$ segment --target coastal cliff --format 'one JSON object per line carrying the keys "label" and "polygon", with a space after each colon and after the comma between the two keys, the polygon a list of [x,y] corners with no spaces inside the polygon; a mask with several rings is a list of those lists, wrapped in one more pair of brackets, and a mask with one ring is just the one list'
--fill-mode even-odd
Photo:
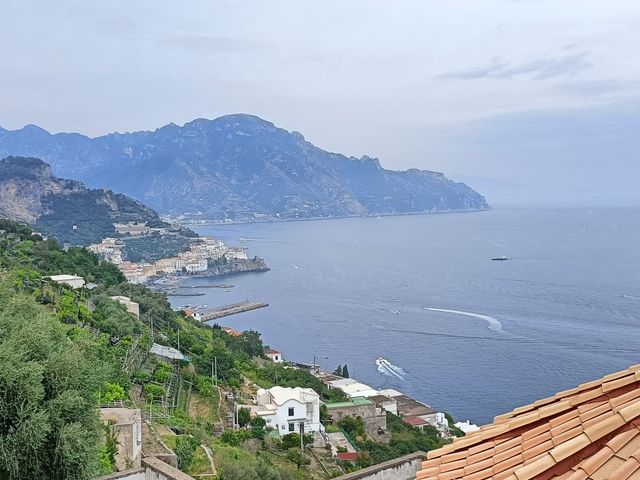
{"label": "coastal cliff", "polygon": [[246,259],[236,259],[223,264],[212,266],[204,272],[199,272],[194,276],[203,277],[219,277],[238,273],[253,272],[266,272],[270,270],[264,259],[257,257]]}

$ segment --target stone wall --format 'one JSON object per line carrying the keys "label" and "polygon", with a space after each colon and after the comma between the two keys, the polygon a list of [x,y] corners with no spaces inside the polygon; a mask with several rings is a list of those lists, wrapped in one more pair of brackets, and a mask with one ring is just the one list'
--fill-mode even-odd
{"label": "stone wall", "polygon": [[194,478],[184,473],[172,466],[155,457],[150,457],[142,459],[142,466],[146,468],[146,480],[194,480]]}
{"label": "stone wall", "polygon": [[415,480],[417,471],[421,468],[422,461],[426,458],[426,454],[422,452],[416,452],[411,454],[348,474],[338,477],[333,480]]}
{"label": "stone wall", "polygon": [[172,466],[155,457],[142,459],[142,468],[132,469],[101,477],[97,480],[195,480],[191,477]]}

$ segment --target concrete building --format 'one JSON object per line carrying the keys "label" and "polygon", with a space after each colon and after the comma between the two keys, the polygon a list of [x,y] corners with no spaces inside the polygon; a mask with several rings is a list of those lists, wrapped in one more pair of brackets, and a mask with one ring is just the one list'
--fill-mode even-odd
{"label": "concrete building", "polygon": [[[401,394],[393,397],[397,404],[398,415],[404,420],[407,418],[419,419],[429,423],[433,426],[444,428],[448,428],[448,422],[443,412],[438,412],[429,406],[422,403],[406,395]],[[417,420],[410,420],[410,421],[416,424],[412,426],[419,426]]]}
{"label": "concrete building", "polygon": [[374,389],[368,385],[358,382],[350,384],[339,387],[346,395],[352,398],[355,397],[369,397],[374,396],[379,394],[378,390]]}
{"label": "concrete building", "polygon": [[276,386],[267,390],[259,389],[257,393],[257,406],[251,409],[252,413],[265,419],[267,427],[275,428],[280,436],[295,432],[299,432],[301,424],[305,433],[320,432],[325,431],[320,422],[320,416],[319,412],[320,404],[319,396],[313,389],[297,387],[293,388]]}
{"label": "concrete building", "polygon": [[118,452],[116,456],[116,466],[118,471],[140,467],[141,463],[142,443],[142,418],[140,409],[116,408],[101,408],[100,413],[101,421],[105,423],[111,423],[117,437],[118,445]]}
{"label": "concrete building", "polygon": [[336,379],[327,381],[326,384],[331,388],[338,388],[342,389],[342,387],[350,385],[359,383],[357,380],[349,378],[345,378],[339,377]]}
{"label": "concrete building", "polygon": [[146,222],[140,223],[133,223],[132,222],[123,224],[119,223],[113,223],[114,227],[117,233],[125,235],[138,236],[149,234],[151,231],[150,227],[147,226]]}
{"label": "concrete building", "polygon": [[187,273],[192,273],[203,272],[207,270],[208,268],[208,261],[205,259],[201,259],[203,260],[193,261],[185,265],[185,269]]}
{"label": "concrete building", "polygon": [[223,256],[229,260],[247,260],[248,258],[245,247],[229,247]]}
{"label": "concrete building", "polygon": [[365,429],[375,435],[378,430],[385,431],[387,427],[386,414],[382,408],[377,407],[375,403],[369,399],[364,397],[355,397],[341,402],[337,402],[325,403],[327,411],[335,423],[336,422],[346,417],[360,417],[364,421]]}
{"label": "concrete building", "polygon": [[60,275],[54,275],[46,277],[45,278],[49,279],[57,283],[64,284],[69,286],[74,289],[82,288],[85,284],[84,278],[74,275],[67,275],[64,274]]}
{"label": "concrete building", "polygon": [[118,302],[126,307],[128,312],[134,315],[139,319],[140,318],[139,305],[137,302],[133,302],[129,297],[123,296],[112,296],[110,298]]}
{"label": "concrete building", "polygon": [[373,402],[380,408],[395,415],[398,415],[397,404],[396,400],[391,397],[379,394],[367,398]]}

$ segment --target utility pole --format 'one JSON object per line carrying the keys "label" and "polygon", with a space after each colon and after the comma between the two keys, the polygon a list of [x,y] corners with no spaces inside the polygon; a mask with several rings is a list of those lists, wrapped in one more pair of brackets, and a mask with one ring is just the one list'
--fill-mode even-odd
{"label": "utility pole", "polygon": [[299,422],[300,441],[300,445],[301,453],[304,453],[304,442],[303,444],[304,436],[304,422]]}
{"label": "utility pole", "polygon": [[218,383],[217,365],[217,356],[215,356],[214,359],[214,363],[215,367],[214,372],[215,370],[215,384],[217,387]]}

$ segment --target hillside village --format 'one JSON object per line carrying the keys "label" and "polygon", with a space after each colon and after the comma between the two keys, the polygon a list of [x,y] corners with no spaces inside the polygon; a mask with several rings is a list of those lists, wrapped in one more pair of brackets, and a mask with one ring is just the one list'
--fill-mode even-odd
{"label": "hillside village", "polygon": [[[66,340],[57,343],[56,349],[68,345],[78,355],[85,350],[92,354],[76,361],[68,375],[78,374],[77,362],[86,362],[91,380],[81,382],[96,399],[93,408],[100,410],[101,428],[88,417],[85,429],[92,432],[98,443],[87,441],[82,449],[85,464],[107,479],[176,478],[243,479],[327,479],[396,462],[392,468],[416,468],[423,457],[423,452],[447,444],[454,435],[463,435],[448,416],[395,390],[377,390],[345,376],[346,367],[333,374],[313,365],[285,361],[281,353],[263,344],[257,331],[239,331],[215,324],[210,327],[171,308],[164,294],[127,281],[121,271],[92,252],[77,247],[64,251],[52,240],[44,240],[27,227],[8,221],[0,221],[0,285],[8,302],[0,308],[0,319],[16,323],[11,334],[20,335],[24,327],[37,324],[41,330],[53,329]],[[6,316],[7,308],[29,316]],[[204,243],[214,248],[220,244]]]}
{"label": "hillside village", "polygon": [[[177,248],[169,251],[169,256],[155,259],[158,255],[142,255],[141,261],[125,260],[129,256],[125,253],[131,240],[146,241],[152,244],[159,238],[165,238],[172,236],[172,229],[165,227],[150,227],[144,222],[139,223],[114,224],[116,231],[125,238],[106,237],[99,243],[88,245],[88,250],[99,255],[105,260],[117,265],[129,283],[139,284],[148,282],[151,278],[164,275],[185,274],[202,274],[222,264],[227,265],[234,264],[241,265],[249,260],[245,247],[229,247],[221,240],[203,237],[195,237]],[[150,259],[145,262],[145,257]]]}

